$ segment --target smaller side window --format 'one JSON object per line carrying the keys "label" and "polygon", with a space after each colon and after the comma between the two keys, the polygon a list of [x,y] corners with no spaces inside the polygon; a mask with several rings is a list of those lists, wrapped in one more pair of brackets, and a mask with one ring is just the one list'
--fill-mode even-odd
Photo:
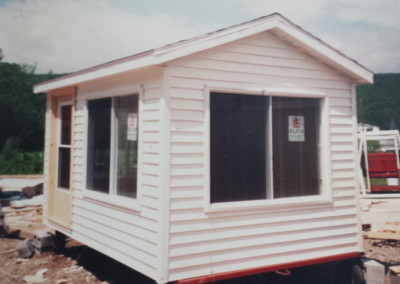
{"label": "smaller side window", "polygon": [[88,142],[87,165],[87,188],[96,191],[125,197],[136,198],[137,186],[138,142],[138,123],[139,121],[138,112],[139,95],[129,95],[117,97],[91,100],[87,103],[88,112]]}
{"label": "smaller side window", "polygon": [[72,107],[70,103],[66,105],[60,105],[58,111],[59,121],[59,125],[58,150],[58,180],[57,184],[58,188],[63,189],[70,189],[70,167],[71,145],[71,123]]}

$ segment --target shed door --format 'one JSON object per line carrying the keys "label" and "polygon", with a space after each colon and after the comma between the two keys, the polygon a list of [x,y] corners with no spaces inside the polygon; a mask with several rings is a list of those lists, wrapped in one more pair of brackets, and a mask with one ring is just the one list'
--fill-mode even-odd
{"label": "shed door", "polygon": [[51,117],[51,132],[49,170],[48,205],[47,217],[50,221],[69,229],[71,225],[72,199],[71,167],[72,163],[72,145],[73,135],[72,126],[74,94],[72,89],[72,92],[65,91],[60,95],[50,95]]}

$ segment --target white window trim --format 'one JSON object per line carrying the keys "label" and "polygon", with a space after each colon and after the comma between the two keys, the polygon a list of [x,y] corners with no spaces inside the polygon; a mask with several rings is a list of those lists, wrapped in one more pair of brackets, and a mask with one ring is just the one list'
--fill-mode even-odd
{"label": "white window trim", "polygon": [[61,144],[61,107],[71,105],[71,131],[72,129],[72,125],[73,121],[72,116],[73,115],[72,110],[72,101],[64,101],[66,102],[62,102],[58,103],[57,110],[57,137],[56,142],[57,140],[56,151],[56,163],[57,167],[56,186],[56,191],[66,192],[70,192],[69,191],[71,187],[72,178],[71,180],[72,174],[71,163],[72,159],[70,156],[70,188],[63,188],[58,186],[59,184],[59,149],[60,147],[69,148],[70,150],[70,155],[72,155],[72,144],[73,136],[71,132],[70,136],[71,134],[71,140],[70,145],[67,145]]}
{"label": "white window trim", "polygon": [[[203,92],[204,100],[204,112],[205,130],[204,147],[206,171],[205,172],[205,185],[204,208],[205,212],[208,213],[241,209],[249,209],[263,208],[272,209],[293,208],[293,205],[304,207],[324,205],[333,203],[333,196],[331,170],[331,152],[329,122],[329,97],[323,92],[292,88],[262,88],[232,89],[204,86]],[[276,97],[316,98],[321,99],[321,110],[319,160],[321,173],[321,178],[324,182],[321,188],[321,194],[309,196],[290,197],[275,199],[268,199],[244,201],[210,203],[211,191],[210,183],[211,179],[210,136],[210,94],[213,92],[219,92],[236,94],[257,95]],[[273,193],[272,187],[273,183],[272,178],[273,174],[271,170],[272,164],[272,143],[268,143],[268,162],[267,166],[269,178],[269,182],[267,187],[269,198]],[[272,136],[272,127],[268,127],[268,136],[270,140]],[[270,108],[269,116],[271,122],[272,112]],[[271,103],[268,107],[272,108]]]}
{"label": "white window trim", "polygon": [[[84,107],[84,116],[85,126],[84,124],[85,133],[83,141],[84,145],[84,168],[83,173],[84,177],[83,198],[85,199],[103,204],[135,211],[142,211],[142,205],[141,201],[143,195],[141,186],[142,174],[142,156],[141,149],[143,149],[143,133],[142,129],[143,123],[143,100],[144,88],[136,88],[138,89],[133,89],[127,92],[109,95],[95,96],[86,97]],[[88,101],[92,100],[125,96],[138,94],[138,113],[139,117],[138,126],[139,131],[138,134],[138,158],[136,198],[115,195],[116,189],[109,187],[109,193],[98,192],[87,188],[87,166],[88,162],[87,157],[88,145]],[[114,163],[112,157],[110,157],[110,185],[113,181],[114,171],[113,167]],[[115,146],[113,130],[111,134],[110,148]],[[111,121],[112,125],[115,121]],[[114,120],[113,115],[111,120]],[[111,112],[114,112],[113,108]]]}

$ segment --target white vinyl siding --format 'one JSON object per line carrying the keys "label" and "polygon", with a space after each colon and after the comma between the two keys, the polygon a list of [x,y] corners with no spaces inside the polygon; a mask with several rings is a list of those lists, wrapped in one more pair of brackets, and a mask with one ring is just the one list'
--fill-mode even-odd
{"label": "white vinyl siding", "polygon": [[[74,195],[72,209],[72,237],[142,273],[152,278],[157,275],[159,254],[160,212],[159,213],[160,193],[163,189],[160,181],[161,161],[160,156],[162,152],[160,131],[161,111],[161,91],[160,86],[162,73],[159,68],[148,72],[131,72],[101,80],[86,83],[78,87],[74,124],[73,179],[73,185]],[[137,200],[140,206],[137,210],[119,206],[118,203],[113,203],[113,196],[108,196],[109,202],[105,199],[99,200],[85,195],[86,178],[85,176],[86,168],[87,118],[85,112],[85,107],[87,100],[91,99],[132,94],[137,94],[142,93],[139,118],[140,122],[139,135],[143,144],[139,146],[142,155],[138,165],[138,193]],[[131,199],[127,198],[128,205]]]}
{"label": "white vinyl siding", "polygon": [[[170,90],[170,184],[169,281],[209,274],[295,261],[359,251],[359,247],[355,184],[353,120],[352,113],[351,85],[345,77],[267,31],[253,36],[170,62],[168,66]],[[329,99],[328,113],[329,117],[330,153],[331,161],[323,162],[331,165],[332,202],[309,204],[298,206],[264,206],[246,209],[234,209],[218,212],[205,212],[207,191],[208,151],[206,143],[209,135],[205,117],[208,103],[205,99],[205,89],[220,91],[260,90],[267,88],[293,88],[325,93]]]}

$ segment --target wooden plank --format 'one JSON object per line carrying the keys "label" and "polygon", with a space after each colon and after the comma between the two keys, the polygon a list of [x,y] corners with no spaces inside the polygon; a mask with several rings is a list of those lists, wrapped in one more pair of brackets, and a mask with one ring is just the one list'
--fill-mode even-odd
{"label": "wooden plank", "polygon": [[398,266],[392,266],[389,268],[391,272],[395,273],[396,274],[400,274],[400,265],[396,265]]}
{"label": "wooden plank", "polygon": [[368,238],[379,239],[385,239],[400,240],[400,232],[398,231],[378,231],[380,232],[369,231],[367,235]]}
{"label": "wooden plank", "polygon": [[400,222],[376,222],[371,224],[371,231],[377,232],[380,231],[391,231],[400,232]]}

